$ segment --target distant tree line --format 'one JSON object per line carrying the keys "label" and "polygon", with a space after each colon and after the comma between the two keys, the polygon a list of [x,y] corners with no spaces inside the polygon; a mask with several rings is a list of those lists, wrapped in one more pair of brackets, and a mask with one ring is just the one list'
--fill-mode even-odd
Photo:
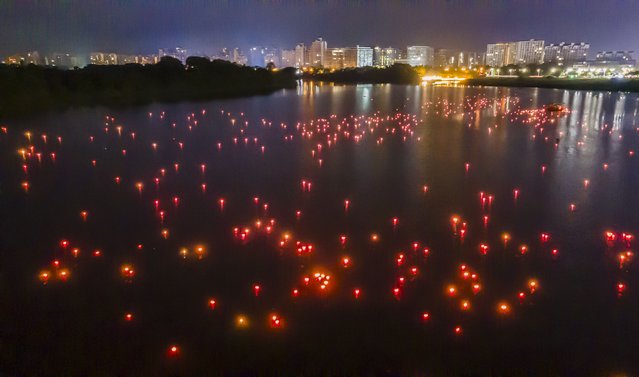
{"label": "distant tree line", "polygon": [[372,67],[350,68],[339,70],[318,70],[311,72],[306,72],[302,75],[304,79],[321,81],[325,81],[343,83],[384,83],[407,84],[416,84],[421,82],[421,78],[416,69],[406,64],[395,64],[391,66],[383,68]]}
{"label": "distant tree line", "polygon": [[247,67],[220,60],[210,60],[199,57],[189,57],[184,66],[178,59],[164,56],[158,64],[148,65],[131,64],[106,66],[89,65],[81,69],[68,70],[32,65],[23,66],[9,65],[0,65],[0,118],[22,115],[77,106],[105,105],[112,106],[143,104],[158,101],[202,100],[268,93],[278,89],[295,87],[297,78],[293,67],[281,70]]}

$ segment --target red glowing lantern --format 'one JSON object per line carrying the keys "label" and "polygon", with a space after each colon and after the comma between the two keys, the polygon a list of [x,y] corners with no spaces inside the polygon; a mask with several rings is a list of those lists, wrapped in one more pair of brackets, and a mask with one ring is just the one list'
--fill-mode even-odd
{"label": "red glowing lantern", "polygon": [[47,284],[49,280],[51,275],[50,274],[48,271],[41,271],[38,276],[38,279],[43,283],[41,284],[45,285]]}
{"label": "red glowing lantern", "polygon": [[167,352],[169,357],[178,357],[180,353],[180,350],[178,346],[176,345],[170,345]]}
{"label": "red glowing lantern", "polygon": [[500,302],[502,303],[499,303],[497,308],[499,313],[502,314],[509,314],[510,312],[510,308],[509,304],[505,302]]}
{"label": "red glowing lantern", "polygon": [[620,283],[617,284],[617,292],[620,297],[626,290],[627,289],[626,284],[620,282]]}

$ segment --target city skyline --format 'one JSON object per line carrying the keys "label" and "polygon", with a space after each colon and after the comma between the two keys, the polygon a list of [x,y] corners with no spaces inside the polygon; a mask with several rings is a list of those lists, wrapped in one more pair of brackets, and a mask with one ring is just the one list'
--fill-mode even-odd
{"label": "city skyline", "polygon": [[[237,2],[167,2],[160,4],[150,1],[119,3],[90,1],[84,2],[70,1],[56,5],[31,2],[6,2],[0,5],[0,20],[5,38],[0,42],[0,56],[35,50],[45,53],[56,52],[87,53],[95,51],[115,51],[124,53],[149,54],[167,46],[181,46],[192,52],[209,53],[225,47],[247,49],[256,46],[272,46],[291,49],[302,41],[307,44],[321,36],[333,46],[428,46],[473,51],[485,51],[486,44],[513,40],[586,41],[591,45],[591,51],[616,50],[639,50],[639,36],[633,32],[633,19],[639,12],[639,4],[615,1],[602,4],[592,1],[564,4],[551,1],[482,3],[465,1],[392,2],[388,1],[301,2],[297,1],[257,2],[248,0]],[[404,20],[390,23],[391,18]],[[583,28],[585,22],[593,27]]]}

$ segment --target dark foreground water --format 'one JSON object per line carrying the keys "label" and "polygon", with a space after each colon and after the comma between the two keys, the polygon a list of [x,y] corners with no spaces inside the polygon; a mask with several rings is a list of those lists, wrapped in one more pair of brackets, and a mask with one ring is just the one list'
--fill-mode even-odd
{"label": "dark foreground water", "polygon": [[[244,373],[333,375],[514,374],[610,375],[636,372],[639,365],[639,283],[633,251],[639,226],[639,96],[626,94],[527,89],[393,86],[304,86],[266,96],[205,103],[162,104],[132,109],[83,109],[7,124],[0,136],[0,369],[6,374],[71,375],[136,375]],[[540,108],[551,102],[564,102],[572,112],[552,115]]]}

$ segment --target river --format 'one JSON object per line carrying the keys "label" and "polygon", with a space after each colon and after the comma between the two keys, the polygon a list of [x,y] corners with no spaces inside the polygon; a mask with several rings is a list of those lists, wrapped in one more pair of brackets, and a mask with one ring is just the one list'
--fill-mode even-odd
{"label": "river", "polygon": [[[639,280],[632,254],[639,231],[639,95],[633,94],[524,88],[489,88],[301,83],[300,87],[263,96],[197,103],[156,104],[133,108],[83,108],[5,123],[6,132],[0,133],[0,363],[5,373],[142,375],[231,373],[338,374],[543,374],[630,373],[637,367],[636,352],[639,345]],[[571,110],[561,114],[547,113],[544,104],[563,103]]]}

